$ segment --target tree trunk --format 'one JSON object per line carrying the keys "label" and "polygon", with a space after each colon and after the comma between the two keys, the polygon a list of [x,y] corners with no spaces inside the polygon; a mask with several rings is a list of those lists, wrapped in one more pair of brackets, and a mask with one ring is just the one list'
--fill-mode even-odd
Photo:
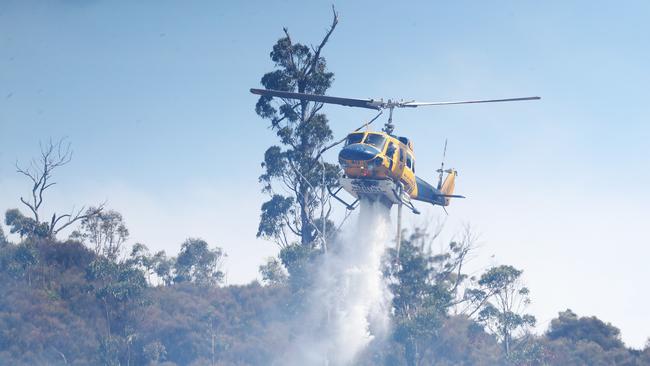
{"label": "tree trunk", "polygon": [[311,245],[313,240],[310,229],[311,225],[311,219],[307,211],[308,200],[309,190],[306,184],[304,183],[300,185],[300,198],[299,198],[301,213],[301,244],[304,246]]}
{"label": "tree trunk", "polygon": [[405,354],[406,362],[407,366],[417,366],[417,347],[415,343],[415,340],[409,339],[406,344],[405,347]]}
{"label": "tree trunk", "polygon": [[109,313],[108,305],[106,299],[104,298],[103,300],[104,304],[106,318],[107,332],[108,338],[110,341],[111,337],[111,329]]}

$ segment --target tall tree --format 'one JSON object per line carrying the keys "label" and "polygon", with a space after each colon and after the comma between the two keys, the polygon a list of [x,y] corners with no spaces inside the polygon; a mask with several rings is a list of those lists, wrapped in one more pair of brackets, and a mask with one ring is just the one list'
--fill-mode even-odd
{"label": "tall tree", "polygon": [[462,300],[458,295],[460,287],[467,277],[462,270],[468,255],[474,247],[474,237],[468,228],[460,240],[451,242],[447,250],[434,253],[431,247],[443,226],[439,226],[431,236],[426,230],[417,229],[403,241],[399,254],[399,261],[395,260],[397,253],[393,248],[389,252],[389,263],[386,267],[385,274],[388,278],[393,296],[393,313],[395,325],[394,339],[403,345],[407,365],[418,365],[427,352],[434,344],[442,324],[452,307]]}
{"label": "tall tree", "polygon": [[79,239],[87,242],[97,255],[103,255],[112,260],[116,260],[121,250],[123,245],[129,237],[129,232],[121,214],[117,211],[111,210],[106,211],[99,208],[91,207],[86,211],[85,217],[81,221],[81,226],[80,231],[73,232],[72,238]]}
{"label": "tall tree", "polygon": [[203,285],[219,285],[224,279],[225,275],[221,268],[222,262],[225,256],[225,254],[221,248],[217,247],[210,249],[207,243],[203,239],[190,238],[184,242],[175,263],[175,282],[191,282]]}
{"label": "tall tree", "polygon": [[[294,244],[294,238],[299,238],[299,245],[315,248],[319,245],[318,237],[323,238],[322,228],[327,228],[331,208],[325,186],[336,187],[339,170],[338,165],[322,162],[321,151],[333,136],[324,113],[319,113],[323,105],[306,101],[278,100],[268,96],[261,96],[254,109],[259,116],[270,121],[270,127],[279,138],[280,146],[275,145],[267,148],[262,165],[264,172],[260,177],[264,192],[269,193],[270,199],[262,205],[260,222],[257,236],[271,239],[284,248]],[[331,86],[334,74],[328,71],[322,52],[338,23],[338,15],[333,7],[333,21],[318,46],[309,46],[299,43],[294,43],[286,27],[283,35],[273,47],[270,56],[276,68],[262,77],[261,84],[268,89],[305,93],[322,94]]]}
{"label": "tall tree", "polygon": [[105,334],[100,341],[99,357],[105,365],[119,365],[120,353],[126,353],[125,358],[129,358],[129,340],[132,335],[131,328],[145,303],[144,293],[147,283],[143,273],[127,261],[118,262],[106,257],[96,257],[89,265],[86,271],[86,279],[92,283],[91,287],[96,297],[101,303],[105,321]]}
{"label": "tall tree", "polygon": [[5,219],[8,225],[12,226],[11,233],[18,232],[22,236],[53,237],[62,230],[76,222],[100,213],[104,205],[100,205],[91,210],[87,210],[83,207],[70,213],[59,215],[55,212],[49,220],[42,218],[41,208],[44,202],[44,195],[49,188],[56,184],[53,180],[54,172],[71,161],[72,157],[71,145],[62,139],[55,143],[51,140],[46,144],[40,146],[40,156],[31,160],[30,165],[22,166],[16,163],[16,171],[28,178],[31,183],[31,192],[28,198],[20,197],[20,201],[29,209],[31,217],[26,217],[16,209],[8,210]]}
{"label": "tall tree", "polygon": [[526,307],[531,303],[529,289],[523,285],[521,278],[523,271],[508,265],[501,265],[489,269],[481,276],[478,282],[479,288],[469,289],[465,294],[468,299],[475,304],[478,304],[472,314],[478,312],[478,321],[482,323],[501,340],[506,356],[510,356],[515,338],[519,332],[535,325],[536,321],[535,317],[524,312]]}

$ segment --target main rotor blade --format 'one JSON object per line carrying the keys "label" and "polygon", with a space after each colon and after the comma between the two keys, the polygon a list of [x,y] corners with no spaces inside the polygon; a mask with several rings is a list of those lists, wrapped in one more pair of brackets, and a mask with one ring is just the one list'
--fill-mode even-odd
{"label": "main rotor blade", "polygon": [[381,102],[368,99],[357,99],[336,97],[321,95],[302,93],[280,91],[276,90],[260,89],[253,89],[249,92],[259,95],[265,95],[282,98],[304,100],[332,104],[336,104],[345,106],[356,107],[379,110],[381,109]]}
{"label": "main rotor blade", "polygon": [[468,104],[481,103],[503,102],[518,101],[538,100],[542,98],[536,96],[531,97],[526,97],[512,98],[502,99],[480,100],[456,101],[430,102],[404,102],[399,106],[406,107],[430,106],[443,105]]}

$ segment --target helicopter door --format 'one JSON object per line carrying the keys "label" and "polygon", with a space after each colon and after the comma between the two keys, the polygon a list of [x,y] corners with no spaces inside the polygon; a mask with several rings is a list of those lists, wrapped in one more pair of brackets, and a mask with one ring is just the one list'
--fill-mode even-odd
{"label": "helicopter door", "polygon": [[405,149],[400,149],[400,163],[402,168],[401,173],[401,181],[404,186],[404,190],[409,194],[414,191],[415,187],[414,161],[412,154],[408,153]]}
{"label": "helicopter door", "polygon": [[403,147],[399,147],[399,159],[397,168],[396,172],[404,186],[404,189],[408,191],[408,183],[404,178],[406,177],[404,177],[406,173],[406,157],[407,153]]}
{"label": "helicopter door", "polygon": [[409,169],[414,173],[415,172],[414,167],[414,162],[412,158],[411,154],[408,154],[406,160],[406,167]]}
{"label": "helicopter door", "polygon": [[390,142],[387,149],[386,154],[386,155],[389,159],[389,169],[392,173],[394,170],[394,165],[397,166],[396,162],[399,158],[399,155],[395,155],[398,151],[394,143]]}

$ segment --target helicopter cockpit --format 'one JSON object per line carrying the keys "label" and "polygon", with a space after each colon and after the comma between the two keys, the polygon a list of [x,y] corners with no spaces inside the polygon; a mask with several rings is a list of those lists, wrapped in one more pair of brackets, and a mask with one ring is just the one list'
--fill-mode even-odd
{"label": "helicopter cockpit", "polygon": [[384,147],[386,142],[386,138],[383,134],[368,132],[370,133],[359,132],[349,134],[346,142],[346,146],[348,145],[360,143],[367,145],[373,146],[380,151],[382,151]]}

